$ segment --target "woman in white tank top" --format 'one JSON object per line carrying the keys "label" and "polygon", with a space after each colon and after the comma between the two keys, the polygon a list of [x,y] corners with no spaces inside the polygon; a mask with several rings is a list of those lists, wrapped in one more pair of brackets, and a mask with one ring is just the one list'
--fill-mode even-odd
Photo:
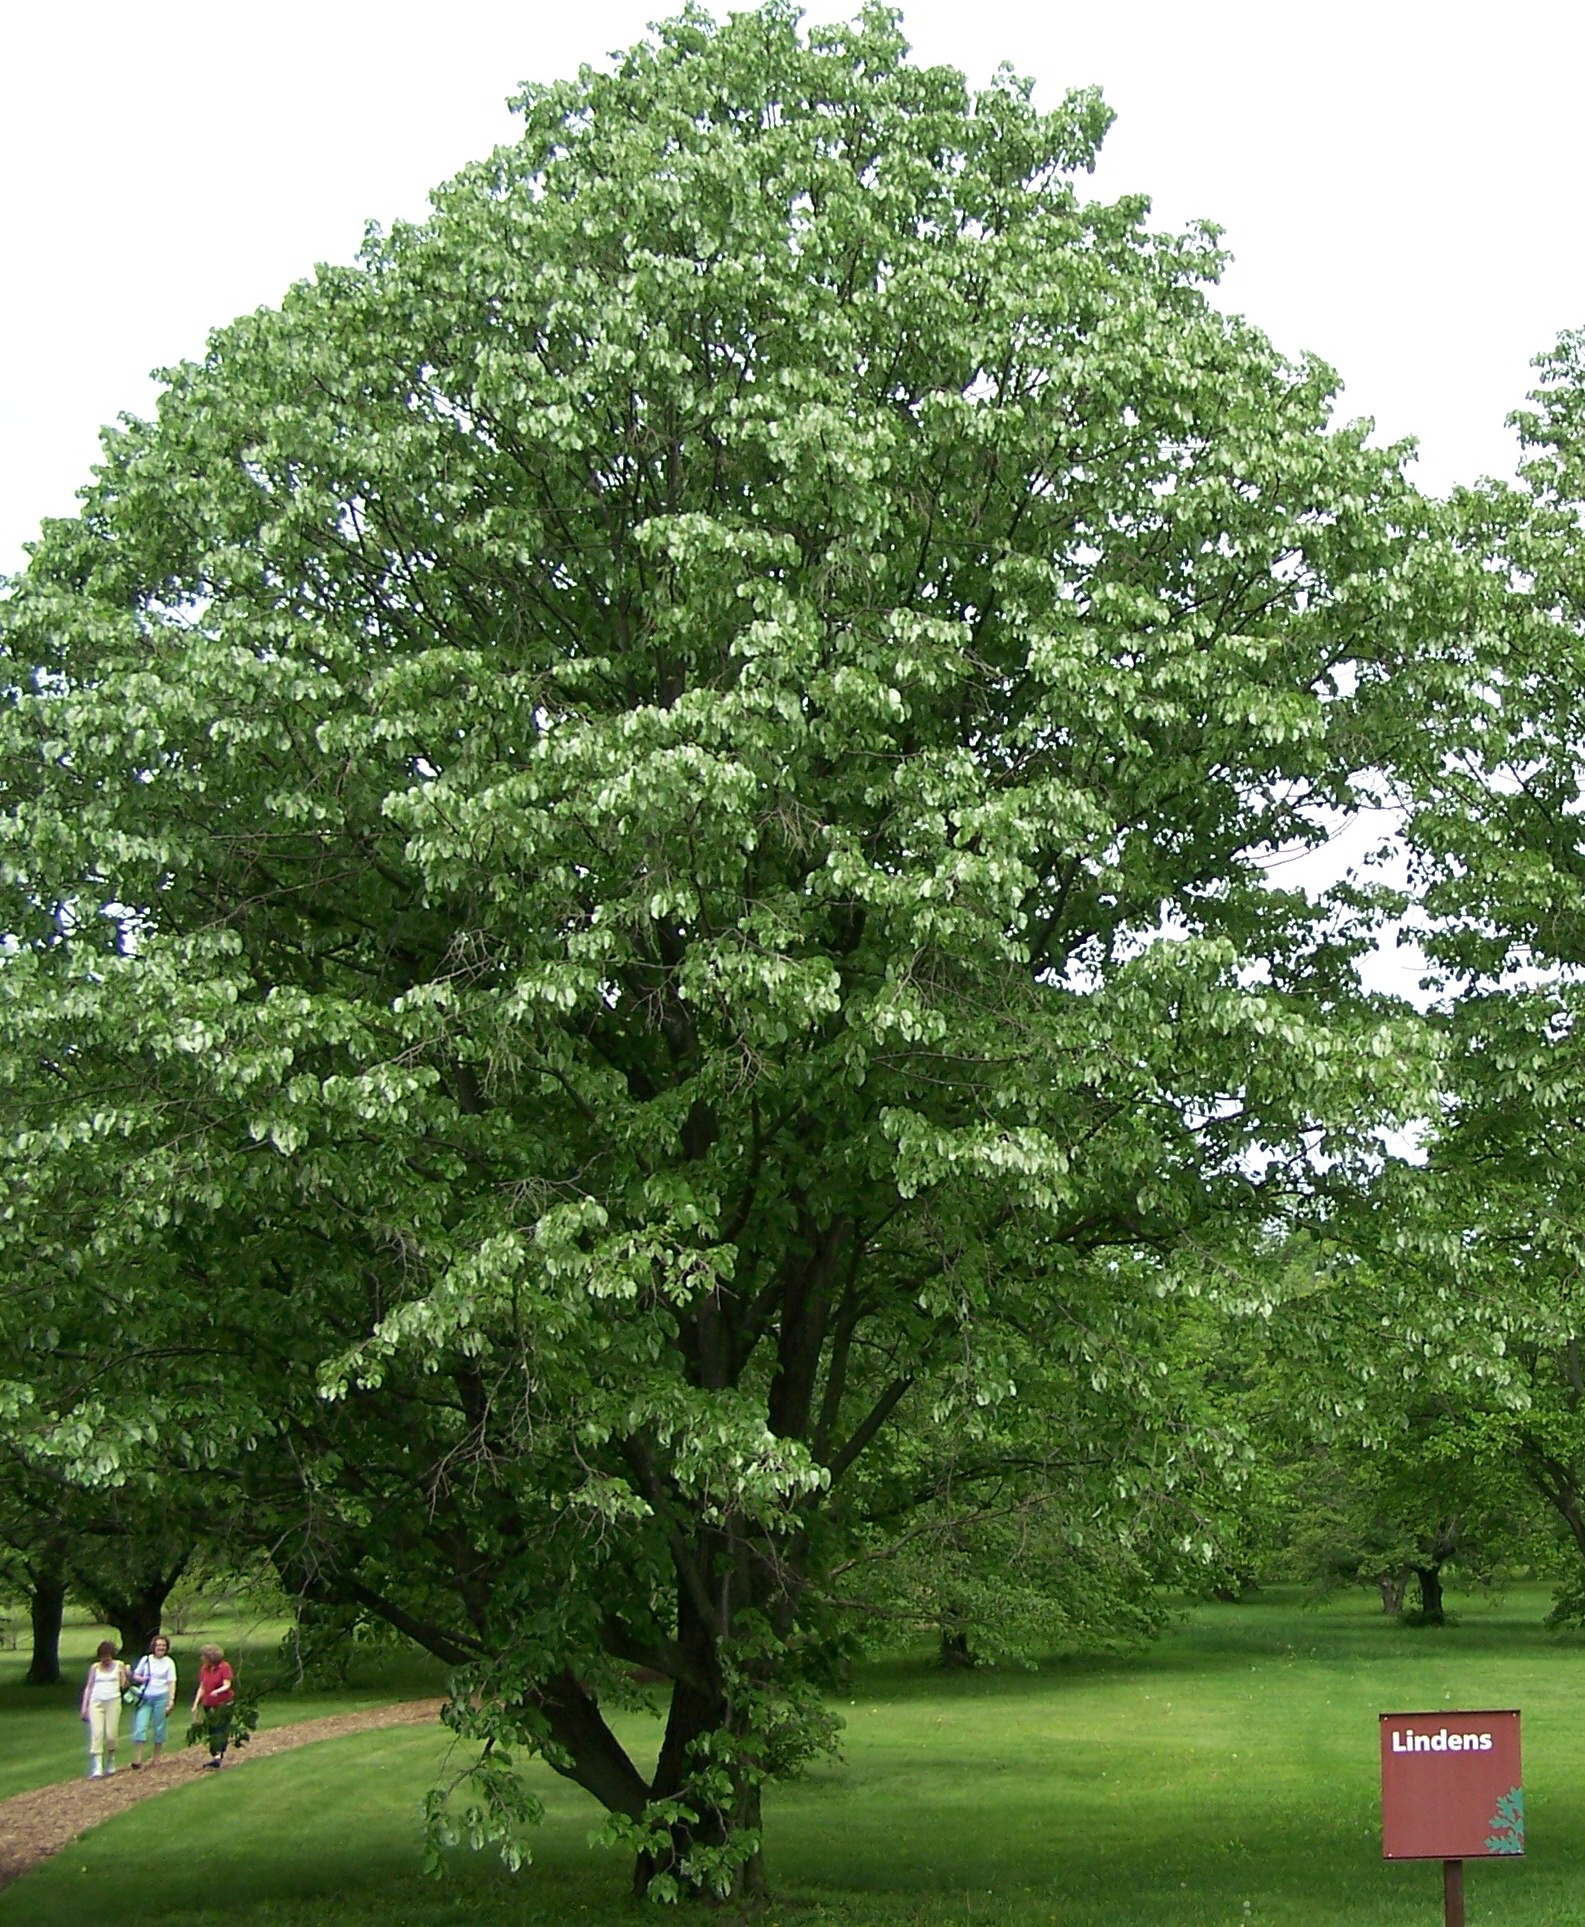
{"label": "woman in white tank top", "polygon": [[122,1693],[131,1680],[128,1668],[117,1659],[114,1642],[107,1640],[99,1644],[97,1656],[86,1677],[81,1700],[81,1716],[89,1727],[89,1778],[113,1775]]}

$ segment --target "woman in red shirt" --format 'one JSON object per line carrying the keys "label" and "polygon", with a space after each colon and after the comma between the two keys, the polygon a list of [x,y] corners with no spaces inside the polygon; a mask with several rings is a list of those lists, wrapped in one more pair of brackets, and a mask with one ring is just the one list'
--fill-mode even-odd
{"label": "woman in red shirt", "polygon": [[198,1683],[192,1707],[193,1720],[203,1719],[211,1758],[203,1765],[219,1770],[228,1743],[235,1695],[232,1670],[218,1645],[208,1644],[201,1648]]}

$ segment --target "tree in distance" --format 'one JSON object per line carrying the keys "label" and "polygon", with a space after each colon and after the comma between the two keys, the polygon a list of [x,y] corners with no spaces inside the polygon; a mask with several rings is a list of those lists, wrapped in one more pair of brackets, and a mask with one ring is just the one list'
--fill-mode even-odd
{"label": "tree in distance", "polygon": [[[70,1453],[110,1481],[152,1456],[214,1467],[305,1597],[382,1617],[458,1668],[450,1721],[491,1746],[476,1779],[435,1805],[436,1836],[517,1840],[531,1809],[510,1762],[525,1747],[591,1792],[650,1895],[763,1896],[761,1789],[830,1739],[814,1680],[842,1609],[833,1573],[890,1522],[926,1435],[1026,1452],[1044,1400],[1055,1430],[1176,1479],[1198,1463],[1159,1338],[1181,1290],[1212,1293],[1249,1237],[1370,1164],[1380,1124],[1426,1103],[1418,1020],[1360,994],[1354,966],[1381,906],[1359,888],[1313,900],[1272,878],[1409,740],[1394,681],[1426,653],[1436,522],[1365,425],[1332,423],[1332,378],[1211,305],[1215,234],[1153,235],[1142,200],[1086,204],[1076,190],[1109,120],[1093,93],[1038,111],[1027,84],[912,65],[892,13],[805,31],[780,3],[717,25],[691,11],[603,71],[522,93],[523,136],[436,192],[433,212],[214,335],[204,360],[168,370],[156,420],[120,423],[76,519],[49,524],[3,602],[0,1033],[7,1072],[5,1410],[37,1456]],[[156,1374],[53,1374],[47,1337],[100,1319],[164,1361]],[[635,1667],[665,1683],[658,1758],[632,1758],[606,1715],[636,1697]]]}
{"label": "tree in distance", "polygon": [[1518,1479],[1552,1516],[1563,1574],[1555,1618],[1576,1624],[1585,1613],[1585,1305],[1581,1300],[1581,1039],[1585,1032],[1585,854],[1579,829],[1585,806],[1585,543],[1585,335],[1574,331],[1537,359],[1538,385],[1515,419],[1524,452],[1517,484],[1485,483],[1456,497],[1466,606],[1455,643],[1442,653],[1483,691],[1479,704],[1423,704],[1422,758],[1404,767],[1402,797],[1417,856],[1423,946],[1440,976],[1447,1028],[1446,1095],[1397,1228],[1397,1266],[1421,1331],[1439,1345],[1447,1333],[1472,1359],[1453,1424],[1465,1459],[1492,1491]]}
{"label": "tree in distance", "polygon": [[60,1644],[68,1582],[65,1563],[68,1539],[60,1523],[40,1501],[41,1495],[29,1488],[15,1465],[7,1465],[5,1478],[0,1478],[0,1580],[8,1592],[26,1600],[31,1640],[30,1660],[24,1680],[28,1685],[53,1686],[61,1683]]}

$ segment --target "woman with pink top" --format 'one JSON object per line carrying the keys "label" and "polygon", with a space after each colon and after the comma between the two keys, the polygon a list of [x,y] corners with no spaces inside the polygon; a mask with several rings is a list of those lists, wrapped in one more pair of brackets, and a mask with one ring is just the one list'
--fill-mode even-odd
{"label": "woman with pink top", "polygon": [[211,1758],[203,1764],[210,1769],[219,1769],[228,1743],[235,1697],[232,1670],[219,1645],[207,1644],[201,1648],[198,1685],[192,1708],[194,1721],[203,1720]]}

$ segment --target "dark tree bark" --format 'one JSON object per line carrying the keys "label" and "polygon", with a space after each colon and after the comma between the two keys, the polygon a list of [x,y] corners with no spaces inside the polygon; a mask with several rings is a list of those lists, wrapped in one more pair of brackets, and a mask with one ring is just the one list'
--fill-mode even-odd
{"label": "dark tree bark", "polygon": [[118,1632],[120,1656],[130,1663],[146,1653],[161,1628],[164,1603],[185,1569],[192,1551],[190,1547],[178,1553],[133,1564],[118,1570],[104,1560],[99,1570],[73,1565],[70,1577],[104,1623],[114,1626]]}
{"label": "dark tree bark", "polygon": [[1445,1563],[1458,1555],[1462,1523],[1456,1514],[1439,1519],[1435,1529],[1420,1541],[1420,1557],[1413,1563],[1413,1573],[1418,1586],[1420,1602],[1418,1616],[1422,1624],[1441,1625],[1446,1621],[1443,1593],[1442,1571]]}
{"label": "dark tree bark", "polygon": [[1417,1566],[1413,1569],[1420,1597],[1419,1616],[1423,1624],[1436,1625],[1445,1624],[1445,1612],[1440,1565]]}
{"label": "dark tree bark", "polygon": [[[761,1823],[760,1786],[739,1779],[728,1806],[704,1802],[694,1797],[695,1819],[671,1826],[666,1846],[639,1854],[633,1871],[634,1896],[644,1898],[657,1875],[676,1879],[683,1897],[724,1901],[743,1911],[759,1912],[768,1900],[768,1889],[762,1852],[758,1847],[732,1867],[726,1893],[712,1892],[702,1886],[691,1859],[699,1850],[724,1847],[732,1836],[748,1829],[758,1833]],[[666,1732],[650,1795],[657,1800],[686,1796],[695,1765],[693,1743],[730,1725],[730,1710],[719,1693],[698,1691],[680,1682],[674,1691]]]}
{"label": "dark tree bark", "polygon": [[52,1686],[61,1683],[59,1648],[67,1587],[64,1572],[56,1567],[32,1570],[29,1600],[32,1642],[30,1664],[24,1680],[29,1685]]}
{"label": "dark tree bark", "polygon": [[939,1663],[943,1669],[952,1670],[972,1669],[978,1662],[970,1646],[968,1628],[961,1624],[948,1623],[943,1625],[940,1632]]}
{"label": "dark tree bark", "polygon": [[685,1798],[694,1809],[694,1819],[671,1826],[666,1845],[638,1854],[634,1869],[633,1892],[642,1898],[657,1875],[675,1878],[684,1897],[720,1899],[743,1911],[758,1912],[766,1903],[768,1892],[763,1857],[758,1847],[732,1866],[725,1894],[702,1884],[691,1858],[702,1849],[720,1849],[748,1829],[758,1834],[761,1823],[761,1789],[738,1769],[730,1769],[734,1786],[726,1802],[704,1798],[693,1783],[701,1763],[694,1748],[707,1735],[733,1731],[734,1714],[721,1660],[721,1626],[684,1583],[680,1590],[677,1644],[687,1663],[688,1677],[675,1680],[665,1731],[648,1797],[655,1801]]}
{"label": "dark tree bark", "polygon": [[154,1637],[161,1630],[164,1602],[170,1587],[142,1591],[134,1598],[122,1602],[110,1620],[118,1630],[121,1656],[130,1663],[150,1650]]}

